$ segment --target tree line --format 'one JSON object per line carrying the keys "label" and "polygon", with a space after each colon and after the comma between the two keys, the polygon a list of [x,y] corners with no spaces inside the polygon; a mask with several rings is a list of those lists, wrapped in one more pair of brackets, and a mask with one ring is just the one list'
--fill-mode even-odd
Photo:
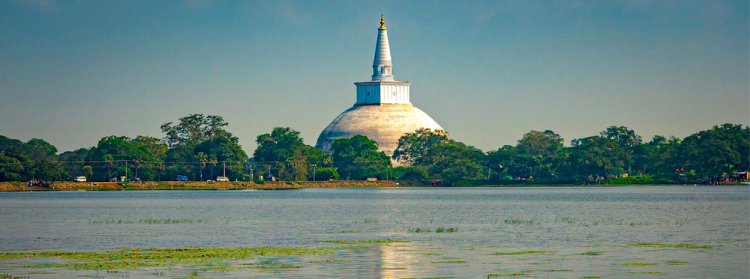
{"label": "tree line", "polygon": [[305,144],[299,132],[287,127],[278,127],[256,138],[257,148],[250,158],[242,149],[236,137],[226,130],[228,124],[221,116],[192,114],[181,118],[176,124],[171,122],[160,125],[164,138],[147,137],[108,136],[99,140],[96,146],[58,153],[56,147],[40,138],[24,142],[0,135],[0,181],[55,180],[69,180],[77,176],[86,176],[89,181],[106,181],[125,176],[131,179],[150,180],[173,180],[178,176],[186,176],[191,180],[213,179],[221,175],[233,180],[337,180],[341,179],[362,180],[369,178],[403,181],[414,184],[426,183],[447,185],[466,184],[572,183],[576,184],[595,183],[605,180],[620,180],[626,183],[666,183],[695,182],[730,177],[749,168],[750,128],[732,124],[719,125],[683,138],[656,136],[646,143],[632,130],[623,126],[612,126],[593,136],[571,140],[570,145],[565,147],[563,138],[552,130],[527,132],[513,145],[506,145],[488,152],[452,139],[442,130],[420,129],[402,136],[392,157],[378,150],[377,143],[363,136],[335,140],[329,153]]}

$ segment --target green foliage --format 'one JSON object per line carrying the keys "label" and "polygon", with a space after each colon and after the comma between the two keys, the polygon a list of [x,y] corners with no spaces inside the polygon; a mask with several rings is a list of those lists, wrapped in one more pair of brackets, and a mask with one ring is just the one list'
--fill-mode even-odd
{"label": "green foliage", "polygon": [[635,175],[637,176],[633,176],[614,178],[610,179],[605,182],[606,184],[619,185],[629,185],[646,184],[650,184],[654,182],[653,176],[649,175]]}
{"label": "green foliage", "polygon": [[641,145],[642,141],[641,137],[632,130],[624,126],[611,126],[606,129],[600,133],[601,137],[609,139],[615,141],[624,152],[624,161],[625,169],[629,172],[631,172],[631,167],[633,158],[633,154],[636,148]]}
{"label": "green foliage", "polygon": [[465,145],[463,143],[450,140],[448,143],[436,145],[430,151],[428,156],[417,161],[423,166],[428,167],[429,173],[431,178],[438,179],[450,185],[461,180],[477,180],[485,178],[482,163],[484,160],[484,153],[480,150],[474,147]]}
{"label": "green foliage", "polygon": [[569,149],[569,157],[567,161],[566,168],[567,174],[578,180],[582,180],[594,177],[607,177],[616,175],[623,172],[623,168],[627,159],[626,153],[618,144],[615,140],[605,138],[598,136],[592,136],[586,138],[573,140],[572,145]]}
{"label": "green foliage", "polygon": [[58,160],[66,163],[62,163],[63,169],[67,176],[71,178],[76,176],[83,175],[83,167],[87,165],[91,167],[92,174],[87,176],[88,179],[91,180],[96,166],[85,162],[89,152],[91,150],[87,148],[82,148],[72,151],[67,151],[62,153],[58,156]]}
{"label": "green foliage", "polygon": [[566,158],[567,154],[563,144],[563,140],[561,136],[549,130],[542,132],[532,130],[521,138],[515,147],[506,145],[495,151],[488,153],[488,167],[495,171],[496,177],[501,178],[506,175],[513,177],[527,179],[532,179],[553,180],[558,178],[558,169],[561,164]]}
{"label": "green foliage", "polygon": [[32,139],[25,143],[15,139],[11,139],[4,136],[0,136],[0,180],[4,181],[39,180],[65,180],[69,177],[57,159],[57,148],[45,141],[40,139]]}
{"label": "green foliage", "polygon": [[127,168],[127,173],[130,178],[138,177],[145,180],[153,180],[155,177],[155,166],[154,162],[160,159],[158,150],[162,150],[166,146],[161,143],[161,147],[155,143],[159,140],[149,137],[139,136],[134,139],[124,136],[108,136],[101,139],[96,146],[89,151],[87,157],[86,161],[95,161],[100,164],[93,166],[93,180],[98,181],[105,181],[112,177],[124,176],[126,172],[126,163],[123,161],[128,161]]}
{"label": "green foliage", "polygon": [[351,138],[347,138],[337,139],[332,145],[331,149],[334,165],[343,176],[350,179],[361,180],[371,177],[376,177],[382,179],[386,178],[386,172],[391,165],[389,157],[382,152],[377,151],[378,147],[376,142],[371,140],[365,136],[358,135]]}
{"label": "green foliage", "polygon": [[406,165],[419,164],[419,160],[425,158],[429,155],[429,151],[434,147],[438,145],[448,143],[449,141],[447,133],[443,130],[433,130],[425,128],[421,128],[412,133],[407,133],[400,138],[398,145],[393,155],[393,159],[402,164]]}
{"label": "green foliage", "polygon": [[[213,138],[205,141],[197,145],[194,149],[194,154],[204,153],[207,157],[207,162],[210,166],[212,171],[218,167],[221,171],[224,167],[224,163],[226,163],[227,176],[231,179],[238,179],[242,176],[243,170],[243,162],[248,160],[247,154],[242,149],[237,138],[227,133],[227,135]],[[210,179],[216,179],[213,174]]]}
{"label": "green foliage", "polygon": [[409,167],[401,166],[394,169],[399,171],[398,176],[395,176],[398,180],[409,181],[413,183],[428,179],[429,175],[428,168],[419,166],[413,166]]}
{"label": "green foliage", "polygon": [[232,136],[223,128],[229,125],[221,116],[211,115],[205,116],[202,114],[191,114],[179,119],[179,124],[173,124],[171,121],[160,126],[162,132],[166,134],[164,141],[170,148],[181,146],[194,146],[204,141],[213,139],[219,137],[225,137]]}
{"label": "green foliage", "polygon": [[699,177],[717,177],[723,174],[731,174],[736,171],[741,171],[750,169],[750,132],[750,128],[739,125],[727,124],[719,126],[715,126],[711,129],[693,134],[685,138],[678,147],[675,163],[676,167],[683,167],[688,170],[694,170]]}
{"label": "green foliage", "polygon": [[83,174],[93,181],[103,181],[128,174],[129,178],[139,177],[144,180],[174,179],[178,175],[186,175],[193,180],[209,175],[212,180],[226,168],[226,174],[232,180],[249,178],[248,169],[254,169],[255,177],[272,175],[283,180],[328,180],[341,178],[362,179],[373,177],[420,183],[441,181],[443,185],[522,184],[589,182],[630,185],[680,181],[698,182],[705,178],[727,177],[750,169],[750,127],[726,123],[681,139],[657,135],[647,143],[632,130],[623,126],[609,126],[600,135],[571,140],[571,147],[564,147],[562,137],[550,130],[528,132],[513,146],[507,145],[486,154],[476,148],[451,139],[441,130],[420,129],[402,136],[392,158],[401,165],[392,169],[391,159],[378,149],[377,143],[363,136],[337,140],[332,146],[331,155],[304,143],[299,132],[289,128],[274,128],[271,133],[259,135],[256,140],[258,145],[251,163],[239,144],[239,140],[224,129],[229,125],[219,116],[192,114],[181,118],[177,124],[167,123],[161,126],[165,138],[114,136],[102,137],[95,147],[64,152],[58,155],[55,146],[41,139],[31,139],[27,143],[0,135],[0,181],[45,180],[66,180]]}
{"label": "green foliage", "polygon": [[82,171],[84,175],[85,176],[90,179],[90,178],[93,174],[93,168],[91,166],[87,165],[82,167]]}
{"label": "green foliage", "polygon": [[633,155],[634,166],[638,173],[644,174],[649,173],[661,178],[672,179],[675,174],[676,163],[678,148],[681,143],[680,139],[673,137],[667,138],[656,134],[650,142],[636,146]]}
{"label": "green foliage", "polygon": [[412,133],[407,133],[399,139],[399,144],[392,158],[403,164],[410,164],[412,172],[407,171],[401,178],[407,180],[428,178],[429,179],[440,180],[449,185],[458,181],[479,179],[483,178],[483,164],[485,160],[485,155],[481,150],[447,138],[447,134],[442,130],[433,131],[429,129],[419,129]]}
{"label": "green foliage", "polygon": [[275,127],[270,134],[264,134],[257,136],[256,142],[258,146],[254,153],[254,160],[258,165],[256,169],[258,171],[257,175],[275,176],[284,180],[303,180],[307,178],[311,163],[317,166],[327,166],[331,163],[329,157],[313,147],[304,144],[299,132],[287,127]]}
{"label": "green foliage", "polygon": [[19,181],[23,180],[24,167],[21,161],[16,158],[9,156],[5,155],[4,151],[0,151],[0,181]]}
{"label": "green foliage", "polygon": [[321,181],[326,180],[337,180],[341,177],[335,167],[324,167],[322,168],[316,168],[315,171],[315,180]]}
{"label": "green foliage", "polygon": [[59,263],[44,263],[27,265],[23,268],[61,268],[77,270],[100,270],[135,269],[153,267],[165,267],[187,265],[204,265],[209,264],[213,265],[227,261],[242,259],[249,259],[261,257],[283,257],[313,255],[328,255],[342,248],[330,247],[309,248],[305,247],[254,247],[220,248],[196,247],[198,248],[160,248],[132,249],[126,248],[97,252],[81,252],[45,251],[23,252],[0,252],[0,259],[14,259],[35,258],[44,259],[57,258],[66,260]]}

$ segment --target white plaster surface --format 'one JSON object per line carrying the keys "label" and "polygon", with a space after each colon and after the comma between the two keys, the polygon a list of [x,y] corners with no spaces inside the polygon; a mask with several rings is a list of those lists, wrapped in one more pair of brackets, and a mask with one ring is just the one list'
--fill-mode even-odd
{"label": "white plaster surface", "polygon": [[359,105],[346,110],[337,117],[323,130],[318,139],[316,147],[326,152],[330,151],[333,141],[339,138],[348,138],[357,135],[363,135],[377,142],[380,150],[391,157],[398,144],[398,139],[406,133],[413,132],[419,128],[442,129],[430,116],[418,108],[410,104],[382,104],[378,105]]}

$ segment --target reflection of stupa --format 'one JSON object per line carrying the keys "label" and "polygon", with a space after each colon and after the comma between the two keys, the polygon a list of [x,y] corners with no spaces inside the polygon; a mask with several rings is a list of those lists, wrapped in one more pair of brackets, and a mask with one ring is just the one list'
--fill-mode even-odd
{"label": "reflection of stupa", "polygon": [[419,128],[442,129],[431,117],[410,103],[410,83],[394,80],[387,32],[384,19],[381,17],[374,58],[372,80],[363,82],[356,82],[356,101],[354,106],[343,112],[337,117],[323,130],[318,139],[316,147],[325,151],[329,151],[334,140],[341,138],[347,138],[357,135],[363,135],[377,142],[380,150],[391,156],[398,145],[398,139],[407,132],[413,132]]}

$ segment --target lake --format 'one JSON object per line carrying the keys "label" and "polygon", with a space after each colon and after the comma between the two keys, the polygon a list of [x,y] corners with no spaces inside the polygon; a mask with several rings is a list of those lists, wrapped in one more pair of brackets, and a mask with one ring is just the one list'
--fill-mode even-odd
{"label": "lake", "polygon": [[243,258],[229,258],[208,262],[186,261],[127,268],[91,268],[69,265],[79,258],[33,257],[0,257],[0,274],[34,278],[50,278],[88,276],[107,278],[138,277],[214,277],[298,278],[321,277],[400,278],[449,277],[492,278],[515,277],[548,278],[609,278],[658,276],[664,278],[750,278],[750,192],[748,187],[637,186],[632,187],[438,188],[400,188],[310,189],[275,191],[141,191],[83,192],[34,192],[0,193],[0,251],[52,250],[101,252],[123,248],[248,247],[272,246],[324,248],[322,252],[276,255],[272,253]]}

